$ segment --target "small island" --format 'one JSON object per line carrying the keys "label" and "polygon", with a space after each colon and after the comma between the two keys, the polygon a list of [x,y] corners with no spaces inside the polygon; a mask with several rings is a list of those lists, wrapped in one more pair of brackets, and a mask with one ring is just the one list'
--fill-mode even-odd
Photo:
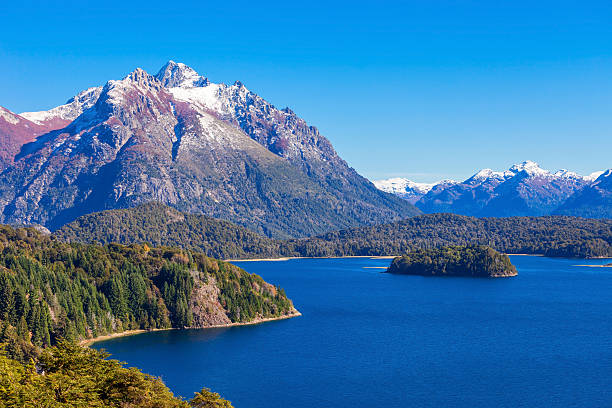
{"label": "small island", "polygon": [[386,273],[426,276],[451,276],[474,277],[511,277],[517,275],[517,271],[507,255],[500,253],[488,246],[450,246],[424,250],[422,249],[413,251],[401,256],[394,258]]}

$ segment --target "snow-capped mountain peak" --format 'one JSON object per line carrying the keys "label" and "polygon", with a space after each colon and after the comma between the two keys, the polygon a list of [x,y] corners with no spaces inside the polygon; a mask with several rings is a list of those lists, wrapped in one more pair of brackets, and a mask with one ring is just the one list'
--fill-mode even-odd
{"label": "snow-capped mountain peak", "polygon": [[169,88],[180,87],[184,88],[197,87],[201,87],[209,85],[208,79],[200,75],[192,68],[182,63],[178,63],[170,60],[161,68],[155,76],[165,87]]}
{"label": "snow-capped mountain peak", "polygon": [[434,188],[441,185],[448,186],[459,183],[457,181],[445,179],[434,183],[421,183],[412,181],[406,178],[396,177],[398,178],[392,178],[373,181],[373,184],[379,189],[383,191],[397,195],[404,198],[413,203],[415,202]]}
{"label": "snow-capped mountain peak", "polygon": [[541,168],[537,163],[529,160],[523,162],[518,164],[514,164],[509,170],[510,172],[517,173],[524,172],[530,176],[535,177],[544,177],[550,175],[550,172]]}
{"label": "snow-capped mountain peak", "polygon": [[439,183],[423,183],[415,182],[405,178],[397,178],[393,178],[382,180],[377,180],[373,182],[378,189],[391,193],[397,194],[406,193],[410,189],[417,193],[425,194],[433,188],[433,187]]}
{"label": "snow-capped mountain peak", "polygon": [[466,181],[466,183],[475,183],[473,182],[479,183],[483,181],[490,180],[495,180],[502,181],[512,176],[516,173],[509,171],[505,171],[501,172],[499,171],[495,171],[489,168],[486,168],[479,171]]}
{"label": "snow-capped mountain peak", "polygon": [[[598,173],[600,173],[598,177],[593,181],[593,185],[596,185],[609,178],[612,177],[612,169],[608,169],[601,172]],[[597,173],[593,173],[592,175],[596,174]]]}

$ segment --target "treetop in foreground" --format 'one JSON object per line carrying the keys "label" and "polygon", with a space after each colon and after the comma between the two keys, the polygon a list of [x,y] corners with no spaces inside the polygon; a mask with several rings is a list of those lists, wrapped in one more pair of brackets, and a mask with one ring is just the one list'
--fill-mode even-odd
{"label": "treetop in foreground", "polygon": [[45,350],[39,358],[36,365],[32,363],[25,365],[6,356],[5,352],[0,352],[0,408],[17,407],[37,407],[41,408],[72,407],[94,408],[98,407],[145,408],[232,408],[231,403],[205,388],[199,392],[188,402],[175,396],[160,379],[143,373],[135,368],[125,368],[121,362],[107,359],[110,355],[105,352],[82,347],[77,344],[63,341]]}

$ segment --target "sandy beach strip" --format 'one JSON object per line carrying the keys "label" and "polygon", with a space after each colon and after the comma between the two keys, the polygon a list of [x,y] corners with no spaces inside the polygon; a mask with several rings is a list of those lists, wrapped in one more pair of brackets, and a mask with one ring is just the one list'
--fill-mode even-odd
{"label": "sandy beach strip", "polygon": [[363,256],[341,256],[319,257],[290,257],[268,258],[263,258],[241,259],[225,259],[224,262],[249,262],[272,261],[286,261],[296,259],[339,259],[352,258],[375,259],[393,259],[398,256],[392,255],[376,256],[367,255]]}
{"label": "sandy beach strip", "polygon": [[[144,333],[160,331],[179,330],[176,328],[164,328],[160,329],[151,329],[147,330],[143,329],[132,330],[128,330],[121,332],[98,336],[94,338],[81,340],[79,343],[81,346],[88,347],[95,343],[115,338],[130,336]],[[302,315],[297,309],[294,313],[277,317],[265,318],[258,318],[248,322],[238,322],[218,325],[214,325],[203,327],[186,327],[185,330],[200,329],[226,328],[229,327],[254,325],[272,321],[283,320],[300,316]]]}

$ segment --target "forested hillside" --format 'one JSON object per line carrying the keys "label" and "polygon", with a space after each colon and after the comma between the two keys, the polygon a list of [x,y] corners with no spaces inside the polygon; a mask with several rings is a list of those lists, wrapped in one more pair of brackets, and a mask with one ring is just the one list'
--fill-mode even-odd
{"label": "forested hillside", "polygon": [[487,245],[501,252],[535,254],[565,257],[586,257],[612,256],[612,219],[593,219],[565,216],[488,218],[479,218],[449,214],[436,214],[417,216],[393,223],[331,232],[317,237],[291,240],[274,240],[263,237],[242,227],[208,217],[182,213],[161,204],[148,204],[131,209],[106,211],[81,217],[55,232],[54,236],[63,241],[104,243],[117,242],[126,244],[147,242],[156,245],[167,245],[202,251],[211,256],[226,259],[292,256],[310,256],[399,255],[415,249],[455,245]]}
{"label": "forested hillside", "polygon": [[102,244],[115,243],[125,244],[146,242],[155,246],[171,246],[200,251],[211,257],[223,259],[232,259],[250,257],[267,257],[279,255],[279,242],[229,222],[201,215],[182,213],[173,208],[157,203],[149,203],[134,208],[117,210],[111,210],[85,215],[66,225],[53,234],[61,240],[89,243],[94,242]]}
{"label": "forested hillside", "polygon": [[455,245],[487,245],[501,252],[535,254],[550,256],[587,258],[587,257],[612,256],[612,220],[600,219],[592,219],[564,216],[489,218],[478,218],[448,214],[430,214],[416,217],[393,223],[369,227],[358,228],[334,232],[310,239],[286,241],[284,252],[306,256],[400,255],[416,249]]}
{"label": "forested hillside", "polygon": [[37,354],[40,349],[55,344],[59,339],[78,340],[130,329],[147,329],[197,327],[252,321],[256,319],[293,315],[297,312],[283,290],[267,283],[259,276],[249,274],[236,266],[209,258],[200,252],[136,244],[128,246],[113,244],[106,246],[87,244],[69,244],[61,243],[32,229],[18,229],[2,226],[0,230],[0,343],[7,343],[6,350],[10,356],[22,361]]}

